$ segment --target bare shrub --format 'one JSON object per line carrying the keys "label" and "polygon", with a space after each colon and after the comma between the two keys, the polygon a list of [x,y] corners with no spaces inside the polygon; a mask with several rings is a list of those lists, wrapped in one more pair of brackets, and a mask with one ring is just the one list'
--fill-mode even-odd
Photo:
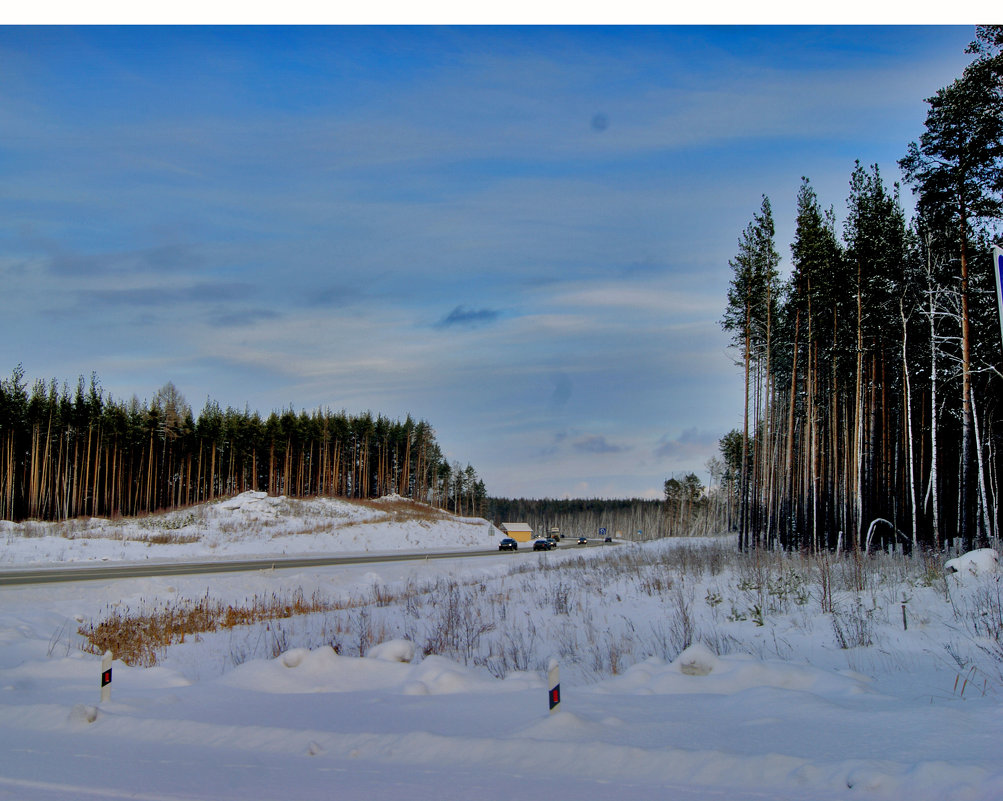
{"label": "bare shrub", "polygon": [[[51,529],[49,525],[31,520],[27,520],[20,524],[21,536],[25,538],[39,538],[47,536],[51,533]],[[67,538],[72,538],[72,531],[67,527],[63,527],[63,536]]]}
{"label": "bare shrub", "polygon": [[73,649],[73,634],[67,631],[67,626],[70,622],[67,617],[50,638],[47,651],[47,655],[50,659],[58,652],[64,657],[68,656]]}
{"label": "bare shrub", "polygon": [[700,641],[718,656],[722,656],[736,651],[741,649],[741,645],[739,641],[730,635],[720,633],[715,627],[711,627],[710,630],[701,630]]}
{"label": "bare shrub", "polygon": [[371,617],[368,609],[363,608],[353,613],[352,620],[355,632],[358,656],[363,657],[372,645],[372,638]]}
{"label": "bare shrub", "polygon": [[717,546],[708,548],[708,570],[711,576],[717,576],[722,572],[727,561],[727,557],[731,555],[731,552],[726,553],[723,547]]}
{"label": "bare shrub", "polygon": [[150,528],[150,521],[156,521],[156,525],[165,530],[175,531],[182,528],[197,525],[199,521],[193,512],[189,512],[185,514],[170,514],[161,516],[159,520],[155,517],[147,518],[147,524]]}
{"label": "bare shrub", "polygon": [[482,636],[494,630],[496,625],[492,622],[483,618],[480,606],[468,607],[461,620],[461,643],[463,648],[462,655],[465,664],[469,664],[479,651]]}
{"label": "bare shrub", "polygon": [[503,677],[512,671],[528,671],[534,656],[538,634],[536,627],[531,619],[527,618],[525,627],[516,627],[505,632],[497,652],[493,652],[488,665],[494,675]]}
{"label": "bare shrub", "polygon": [[237,667],[252,658],[251,653],[246,645],[238,645],[232,642],[229,644],[229,659],[230,663],[233,667]]}
{"label": "bare shrub", "polygon": [[459,587],[455,581],[451,580],[444,582],[444,591],[438,594],[438,601],[435,607],[437,614],[432,621],[426,637],[426,641],[423,647],[424,655],[437,654],[442,655],[458,651],[461,639],[462,612]]}
{"label": "bare shrub", "polygon": [[269,626],[270,638],[269,654],[272,659],[276,658],[290,649],[287,633],[279,622]]}
{"label": "bare shrub", "polygon": [[835,608],[832,614],[832,622],[837,644],[843,649],[869,646],[873,645],[873,610],[865,609],[858,597],[855,604],[848,609]]}
{"label": "bare shrub", "polygon": [[622,671],[623,665],[623,657],[630,652],[630,644],[629,639],[625,636],[618,638],[609,636],[607,657],[610,674],[617,675]]}
{"label": "bare shrub", "polygon": [[666,575],[660,571],[653,574],[648,574],[642,577],[641,582],[641,588],[647,595],[655,597],[662,595],[674,584],[671,576]]}
{"label": "bare shrub", "polygon": [[657,622],[649,622],[653,645],[649,645],[643,646],[642,651],[645,654],[658,657],[668,662],[673,660],[678,653],[675,648],[671,643],[672,638],[667,627],[662,621]]}
{"label": "bare shrub", "polygon": [[552,585],[550,594],[552,607],[555,615],[568,615],[569,611],[569,600],[572,590],[571,585],[559,580],[556,585]]}
{"label": "bare shrub", "polygon": [[998,662],[1003,662],[1003,583],[999,574],[978,579],[973,588],[964,590],[958,594],[958,600],[953,599],[955,615],[971,634],[977,647]]}
{"label": "bare shrub", "polygon": [[832,588],[832,555],[827,551],[823,550],[815,553],[817,584],[817,597],[820,607],[820,611],[824,614],[830,614],[834,611]]}
{"label": "bare shrub", "polygon": [[576,628],[571,626],[558,626],[555,635],[557,643],[556,652],[562,661],[575,663],[579,661],[579,643]]}
{"label": "bare shrub", "polygon": [[670,596],[672,605],[672,613],[669,619],[669,632],[670,644],[677,655],[694,643],[695,625],[693,613],[694,590],[679,584],[674,589]]}
{"label": "bare shrub", "polygon": [[387,586],[374,583],[372,590],[372,601],[375,606],[380,607],[386,607],[398,599],[400,595],[394,594]]}
{"label": "bare shrub", "polygon": [[867,589],[869,585],[869,578],[872,574],[871,568],[874,563],[873,558],[857,549],[852,549],[836,562],[839,569],[834,573],[838,579],[837,589],[852,592],[861,592]]}

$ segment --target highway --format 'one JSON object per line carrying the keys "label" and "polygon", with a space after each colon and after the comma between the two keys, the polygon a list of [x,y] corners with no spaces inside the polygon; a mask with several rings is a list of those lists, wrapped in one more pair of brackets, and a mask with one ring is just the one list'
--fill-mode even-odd
{"label": "highway", "polygon": [[[372,564],[385,562],[478,557],[500,554],[498,550],[463,550],[413,553],[357,554],[345,556],[290,557],[190,562],[165,562],[87,565],[70,564],[52,568],[0,569],[0,587],[18,585],[81,581],[92,581],[158,576],[194,575],[198,574],[289,569],[347,565]],[[519,552],[531,551],[532,543],[525,543]],[[568,543],[561,550],[585,547]],[[604,543],[591,541],[588,546],[599,545]]]}

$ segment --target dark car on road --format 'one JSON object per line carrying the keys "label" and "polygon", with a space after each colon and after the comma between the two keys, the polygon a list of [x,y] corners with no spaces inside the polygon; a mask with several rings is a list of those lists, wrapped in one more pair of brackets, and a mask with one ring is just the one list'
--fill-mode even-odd
{"label": "dark car on road", "polygon": [[536,539],[533,544],[533,550],[550,550],[555,547],[552,541],[548,539]]}
{"label": "dark car on road", "polygon": [[578,538],[577,543],[580,545],[585,545],[588,543],[588,539],[586,537],[582,536]]}
{"label": "dark car on road", "polygon": [[508,550],[514,551],[518,549],[518,545],[517,541],[512,538],[503,538],[499,543],[498,549],[501,551]]}

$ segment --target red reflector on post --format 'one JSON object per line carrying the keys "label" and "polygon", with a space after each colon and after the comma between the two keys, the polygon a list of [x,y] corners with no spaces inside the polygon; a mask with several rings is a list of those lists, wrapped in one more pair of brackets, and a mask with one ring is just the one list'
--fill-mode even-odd
{"label": "red reflector on post", "polygon": [[556,659],[551,659],[548,666],[549,710],[552,714],[556,710],[560,703],[559,667]]}

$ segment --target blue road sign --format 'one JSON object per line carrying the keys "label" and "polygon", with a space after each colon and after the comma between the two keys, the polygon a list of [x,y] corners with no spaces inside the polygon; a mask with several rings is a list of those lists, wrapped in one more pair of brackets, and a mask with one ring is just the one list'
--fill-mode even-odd
{"label": "blue road sign", "polygon": [[605,536],[607,532],[607,528],[603,527],[599,529],[599,536]]}

